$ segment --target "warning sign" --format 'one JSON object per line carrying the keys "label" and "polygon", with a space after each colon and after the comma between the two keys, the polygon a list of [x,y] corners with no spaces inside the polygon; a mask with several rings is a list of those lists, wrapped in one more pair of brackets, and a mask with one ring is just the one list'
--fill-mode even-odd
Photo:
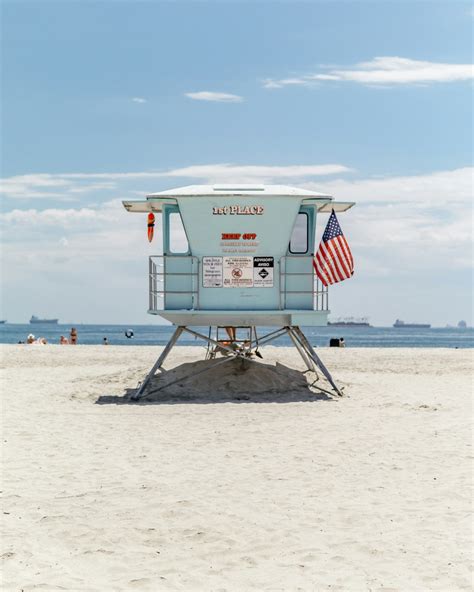
{"label": "warning sign", "polygon": [[202,257],[202,279],[204,288],[218,288],[222,287],[223,283],[223,264],[222,257],[212,257]]}
{"label": "warning sign", "polygon": [[274,257],[253,257],[253,287],[273,287],[274,283]]}
{"label": "warning sign", "polygon": [[254,286],[253,263],[253,257],[242,257],[236,256],[234,257],[223,257],[223,286],[229,288],[249,288]]}

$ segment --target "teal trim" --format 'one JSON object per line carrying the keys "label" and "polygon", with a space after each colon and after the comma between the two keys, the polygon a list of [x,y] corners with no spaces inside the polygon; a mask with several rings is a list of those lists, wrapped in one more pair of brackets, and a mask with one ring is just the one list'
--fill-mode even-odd
{"label": "teal trim", "polygon": [[[163,225],[163,254],[166,256],[171,256],[175,257],[180,256],[186,257],[191,255],[190,244],[187,234],[186,229],[183,222],[180,210],[178,205],[167,204],[163,204],[163,211],[162,215]],[[176,253],[170,250],[170,215],[176,213],[180,215],[184,230],[188,243],[188,251],[184,252]]]}
{"label": "teal trim", "polygon": [[214,326],[218,325],[241,326],[326,326],[330,311],[326,311],[276,310],[249,310],[245,311],[215,310],[200,311],[179,309],[181,310],[162,310],[158,311],[148,310],[149,314],[160,316],[176,325],[191,326]]}
{"label": "teal trim", "polygon": [[[290,251],[290,247],[291,239],[289,245],[288,243],[287,255],[294,257],[302,256],[303,257],[314,254],[315,244],[316,213],[316,206],[310,205],[302,205],[297,213],[299,214],[303,213],[307,215],[307,222],[308,220],[307,229],[308,234],[307,239],[307,251],[303,253],[304,252],[294,252]],[[296,225],[296,218],[295,223]]]}

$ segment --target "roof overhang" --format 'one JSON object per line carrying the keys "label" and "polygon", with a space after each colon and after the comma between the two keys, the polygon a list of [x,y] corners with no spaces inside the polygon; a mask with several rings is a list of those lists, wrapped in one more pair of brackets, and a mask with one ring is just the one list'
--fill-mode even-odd
{"label": "roof overhang", "polygon": [[181,198],[225,196],[253,196],[257,197],[274,196],[282,197],[295,196],[299,196],[305,198],[314,198],[333,199],[330,195],[307,190],[297,187],[293,187],[282,185],[246,184],[237,184],[193,185],[187,186],[146,195],[148,199],[160,199],[164,197],[177,197]]}
{"label": "roof overhang", "polygon": [[355,202],[344,202],[332,201],[324,204],[320,207],[318,207],[318,212],[325,213],[329,213],[333,210],[338,213],[346,211],[355,205]]}
{"label": "roof overhang", "polygon": [[318,211],[324,213],[329,212],[333,209],[337,212],[344,212],[353,206],[356,202],[336,202],[332,196],[299,188],[277,185],[243,185],[239,184],[229,185],[195,185],[183,187],[147,195],[146,201],[122,201],[125,208],[128,212],[145,213],[150,212],[161,213],[163,204],[177,204],[179,199],[185,198],[214,197],[240,197],[245,196],[263,198],[272,196],[284,199],[286,197],[300,197],[302,205],[314,205]]}
{"label": "roof overhang", "polygon": [[161,213],[163,204],[169,204],[173,205],[177,204],[176,199],[172,198],[158,199],[152,198],[145,201],[122,201],[123,205],[128,212],[137,213],[146,213],[150,212],[157,213]]}

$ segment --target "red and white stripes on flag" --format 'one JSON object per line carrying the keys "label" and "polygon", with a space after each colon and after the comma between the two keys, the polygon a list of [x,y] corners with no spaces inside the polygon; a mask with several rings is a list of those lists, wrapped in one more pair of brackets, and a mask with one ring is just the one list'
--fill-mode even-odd
{"label": "red and white stripes on flag", "polygon": [[333,209],[317,252],[313,260],[313,264],[316,274],[325,287],[326,286],[342,281],[351,277],[354,272],[354,261],[348,244],[343,234]]}

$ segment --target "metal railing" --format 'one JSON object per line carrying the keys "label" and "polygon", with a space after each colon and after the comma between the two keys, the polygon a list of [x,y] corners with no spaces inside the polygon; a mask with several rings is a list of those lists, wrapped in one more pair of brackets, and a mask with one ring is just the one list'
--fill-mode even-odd
{"label": "metal railing", "polygon": [[[166,295],[189,295],[189,306],[185,307],[194,310],[200,310],[199,299],[199,258],[192,256],[169,256],[158,255],[149,257],[149,310],[153,311],[164,310],[166,306]],[[283,311],[287,307],[289,298],[293,295],[312,295],[312,309],[316,311],[328,311],[328,287],[323,285],[315,273],[312,262],[312,257],[286,256],[279,259],[279,309]],[[187,277],[191,279],[190,289],[180,290],[169,289],[169,285],[165,287],[165,280],[178,277]],[[290,278],[298,276],[304,278],[311,278],[311,288],[305,289],[290,289],[287,284],[292,282]],[[189,261],[189,271],[169,271],[165,263],[171,259],[177,259],[184,263]],[[287,271],[289,259],[293,263],[302,259],[306,261],[305,271]]]}
{"label": "metal railing", "polygon": [[[280,309],[286,309],[287,305],[287,296],[292,294],[298,295],[313,294],[313,310],[318,311],[329,311],[328,296],[328,287],[323,284],[318,277],[315,272],[313,264],[313,257],[297,257],[285,256],[280,259],[279,264],[279,271],[280,279],[279,283],[280,293]],[[307,277],[312,277],[311,285],[311,289],[299,290],[288,289],[287,284],[288,280],[287,278],[292,276]],[[298,260],[305,260],[305,271],[287,271],[288,260],[295,262]]]}
{"label": "metal railing", "polygon": [[313,305],[313,309],[319,311],[329,311],[328,292],[328,286],[324,285],[314,272],[313,283],[313,299],[314,297]]}
{"label": "metal railing", "polygon": [[[185,257],[179,256],[170,256],[157,255],[149,257],[149,310],[155,311],[165,309],[165,304],[166,295],[171,294],[180,295],[189,295],[191,303],[190,309],[199,310],[199,293],[198,289],[199,275],[199,258],[192,256]],[[176,277],[187,277],[191,279],[191,290],[172,290],[165,287],[165,278],[173,278]],[[190,271],[178,272],[172,272],[166,269],[166,261],[170,259],[177,259],[181,261],[187,260],[190,264]]]}

